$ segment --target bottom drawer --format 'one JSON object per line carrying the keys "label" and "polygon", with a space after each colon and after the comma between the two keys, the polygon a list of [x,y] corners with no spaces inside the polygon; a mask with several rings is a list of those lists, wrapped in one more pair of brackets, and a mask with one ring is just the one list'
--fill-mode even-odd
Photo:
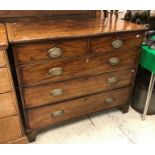
{"label": "bottom drawer", "polygon": [[11,117],[0,119],[0,143],[6,143],[10,141],[15,140],[21,137],[22,136],[21,129],[18,116],[13,116]]}
{"label": "bottom drawer", "polygon": [[126,88],[119,89],[107,92],[89,96],[77,99],[71,100],[70,101],[57,104],[43,107],[30,110],[27,111],[28,116],[29,126],[32,129],[41,128],[61,122],[72,118],[81,116],[87,114],[97,111],[107,108],[114,107],[118,105],[125,104],[129,101],[128,100],[130,92],[130,87],[126,87]]}

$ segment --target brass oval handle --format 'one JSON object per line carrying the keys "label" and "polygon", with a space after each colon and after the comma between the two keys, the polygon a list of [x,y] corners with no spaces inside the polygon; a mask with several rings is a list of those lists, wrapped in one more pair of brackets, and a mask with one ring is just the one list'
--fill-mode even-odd
{"label": "brass oval handle", "polygon": [[64,92],[64,90],[60,88],[61,89],[55,89],[50,92],[51,95],[54,96],[61,96]]}
{"label": "brass oval handle", "polygon": [[58,76],[62,74],[63,73],[63,69],[60,67],[55,67],[57,68],[53,68],[48,71],[48,74],[52,76]]}
{"label": "brass oval handle", "polygon": [[49,48],[48,53],[51,58],[56,58],[61,56],[62,54],[62,50],[61,49],[57,47],[54,47],[50,49]]}
{"label": "brass oval handle", "polygon": [[116,49],[121,47],[122,45],[123,47],[123,41],[118,39],[118,40],[113,41],[112,44],[113,48],[117,48]]}
{"label": "brass oval handle", "polygon": [[116,57],[112,57],[114,58],[110,58],[109,61],[108,61],[111,66],[118,65],[120,62],[120,58]]}
{"label": "brass oval handle", "polygon": [[110,97],[107,98],[103,101],[107,104],[111,104],[114,100],[114,98]]}
{"label": "brass oval handle", "polygon": [[56,117],[60,116],[64,114],[64,111],[63,110],[59,110],[54,112],[51,114],[51,117]]}
{"label": "brass oval handle", "polygon": [[108,77],[107,82],[110,84],[112,84],[117,82],[118,80],[118,78],[114,76],[113,76],[109,78]]}

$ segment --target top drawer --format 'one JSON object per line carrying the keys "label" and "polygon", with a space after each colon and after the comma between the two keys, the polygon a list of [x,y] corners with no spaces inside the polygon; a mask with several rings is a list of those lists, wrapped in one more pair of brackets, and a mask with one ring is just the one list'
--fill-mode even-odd
{"label": "top drawer", "polygon": [[0,50],[0,68],[7,66],[6,65],[5,56],[4,55],[4,51]]}
{"label": "top drawer", "polygon": [[94,39],[91,39],[90,43],[90,47],[92,52],[98,52],[100,53],[109,51],[113,50],[113,51],[121,49],[127,49],[136,48],[140,46],[143,40],[143,35],[139,33],[132,33],[134,32],[130,33],[114,34],[113,35],[102,37],[98,37]]}
{"label": "top drawer", "polygon": [[68,58],[72,57],[81,56],[85,55],[88,49],[87,40],[74,40],[72,41],[58,41],[54,42],[38,43],[33,43],[18,45],[15,46],[14,49],[17,59],[18,63],[24,63],[34,61],[50,59],[53,60],[63,58]]}

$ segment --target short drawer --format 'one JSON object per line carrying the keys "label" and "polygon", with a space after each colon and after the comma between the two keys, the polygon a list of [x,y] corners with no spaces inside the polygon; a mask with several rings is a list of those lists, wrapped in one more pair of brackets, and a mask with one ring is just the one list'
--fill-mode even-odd
{"label": "short drawer", "polygon": [[28,116],[28,120],[30,128],[33,129],[37,128],[41,128],[45,127],[49,125],[53,125],[62,121],[77,117],[88,114],[94,112],[104,109],[117,106],[120,105],[129,103],[128,102],[128,100],[130,92],[130,87],[126,87],[128,88],[124,88],[111,91],[104,93],[99,94],[81,98],[75,100],[71,100],[67,102],[64,102],[59,104],[47,106],[41,108],[37,108],[33,110],[28,110],[27,112]]}
{"label": "short drawer", "polygon": [[7,66],[6,65],[5,57],[4,52],[3,50],[0,50],[0,68]]}
{"label": "short drawer", "polygon": [[132,81],[133,74],[133,70],[132,69],[128,69],[126,70],[120,71],[103,74],[99,75],[76,79],[63,82],[55,83],[47,83],[46,85],[24,88],[23,89],[25,104],[27,108],[37,107],[43,105],[54,103],[65,100],[77,97],[79,97],[104,91],[130,85]]}
{"label": "short drawer", "polygon": [[75,60],[54,62],[49,61],[45,63],[24,66],[20,68],[21,76],[21,80],[23,85],[33,85],[48,82],[56,82],[79,77],[83,76],[94,75],[113,71],[120,70],[122,69],[135,67],[135,65],[137,65],[139,53],[137,50],[129,50],[124,51],[118,51],[114,53],[112,52],[102,55],[87,57],[80,58]]}
{"label": "short drawer", "polygon": [[142,44],[143,40],[143,35],[141,33],[137,33],[137,32],[135,33],[125,33],[115,34],[108,36],[103,37],[99,37],[92,39],[91,38],[90,45],[91,51],[96,53],[100,53],[107,52],[113,50],[113,52],[114,52],[120,49],[126,50],[129,49],[133,49],[133,48],[137,49],[137,47],[138,47]]}
{"label": "short drawer", "polygon": [[7,68],[1,68],[0,71],[0,93],[2,93],[10,91],[11,89],[10,81]]}
{"label": "short drawer", "polygon": [[0,119],[0,143],[5,143],[10,141],[15,140],[21,137],[22,136],[21,129],[18,116],[11,116],[13,117],[4,118]]}
{"label": "short drawer", "polygon": [[8,116],[15,115],[17,113],[14,101],[13,95],[10,91],[9,93],[6,93],[0,94],[0,118]]}
{"label": "short drawer", "polygon": [[46,60],[48,59],[52,61],[62,59],[60,58],[66,59],[64,58],[69,58],[73,57],[82,56],[86,54],[88,50],[87,40],[72,40],[70,41],[60,41],[40,43],[32,43],[20,45],[16,45],[14,48],[14,50],[17,60],[18,63],[24,63],[42,60]]}

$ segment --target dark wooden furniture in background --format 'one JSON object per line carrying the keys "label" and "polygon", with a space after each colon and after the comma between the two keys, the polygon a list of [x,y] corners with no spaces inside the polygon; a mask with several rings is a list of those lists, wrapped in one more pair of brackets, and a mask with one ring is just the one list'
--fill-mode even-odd
{"label": "dark wooden furniture in background", "polygon": [[22,20],[26,21],[45,20],[46,18],[48,19],[52,19],[57,18],[55,19],[73,18],[94,18],[96,15],[96,11],[94,10],[1,10],[0,13],[0,22],[13,21],[11,22],[18,21],[22,21]]}
{"label": "dark wooden furniture in background", "polygon": [[119,108],[124,112],[128,112],[130,97],[136,73],[139,54],[139,47],[143,40],[143,34],[145,30],[145,27],[114,18],[105,21],[98,18],[88,18],[86,19],[67,19],[49,20],[30,22],[22,22],[6,23],[9,41],[12,47],[20,92],[24,113],[26,129],[30,141],[35,140],[36,133],[42,128],[60,123],[67,120],[85,115],[105,109],[114,108]]}
{"label": "dark wooden furniture in background", "polygon": [[24,133],[22,125],[17,102],[11,74],[10,68],[8,60],[8,56],[6,50],[8,46],[7,36],[5,26],[2,24],[0,24],[0,143],[28,143],[28,141]]}

